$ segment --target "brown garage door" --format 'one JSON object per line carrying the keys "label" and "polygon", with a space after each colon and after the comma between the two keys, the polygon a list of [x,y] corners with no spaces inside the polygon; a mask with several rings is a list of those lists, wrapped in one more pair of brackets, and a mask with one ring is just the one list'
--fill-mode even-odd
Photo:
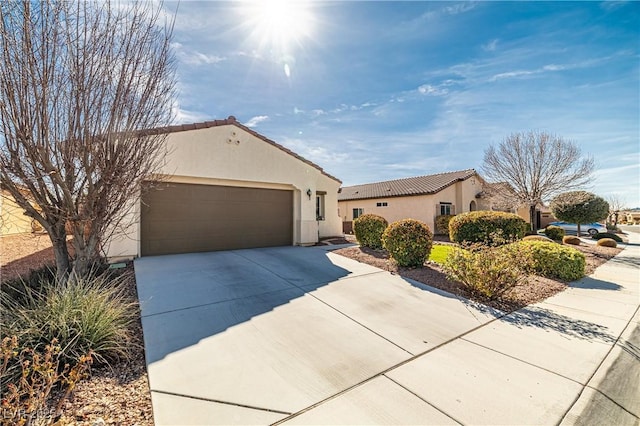
{"label": "brown garage door", "polygon": [[293,191],[267,189],[204,185],[163,183],[154,184],[154,188],[144,193],[141,215],[141,256],[275,246],[291,245],[293,241]]}

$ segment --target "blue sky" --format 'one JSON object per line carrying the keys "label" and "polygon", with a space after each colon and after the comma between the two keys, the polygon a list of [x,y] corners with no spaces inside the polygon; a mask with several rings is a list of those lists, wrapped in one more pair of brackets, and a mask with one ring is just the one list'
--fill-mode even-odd
{"label": "blue sky", "polygon": [[[268,11],[242,2],[182,2],[178,6],[174,42],[179,81],[175,120],[184,123],[234,116],[241,122],[316,163],[348,185],[472,168],[480,171],[485,148],[498,143],[514,131],[546,130],[573,141],[596,160],[597,170],[592,185],[586,189],[605,197],[615,194],[631,207],[640,206],[640,2],[321,2],[276,4]],[[172,11],[177,4],[167,1],[164,7]]]}

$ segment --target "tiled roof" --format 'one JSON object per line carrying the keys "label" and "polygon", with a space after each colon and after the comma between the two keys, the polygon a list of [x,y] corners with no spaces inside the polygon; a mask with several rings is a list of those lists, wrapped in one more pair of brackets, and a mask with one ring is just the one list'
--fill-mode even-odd
{"label": "tiled roof", "polygon": [[346,187],[342,187],[337,197],[339,201],[407,196],[434,194],[459,181],[463,181],[477,174],[474,169],[451,172],[422,176],[406,178],[388,181]]}
{"label": "tiled roof", "polygon": [[315,168],[328,177],[340,183],[342,183],[339,179],[325,172],[321,167],[297,154],[294,152],[270,139],[239,123],[234,116],[230,116],[226,119],[201,122],[197,123],[177,125],[152,129],[144,130],[140,133],[145,134],[158,134],[173,133],[185,131],[203,129],[220,126],[229,125],[233,125],[272,145],[299,160]]}

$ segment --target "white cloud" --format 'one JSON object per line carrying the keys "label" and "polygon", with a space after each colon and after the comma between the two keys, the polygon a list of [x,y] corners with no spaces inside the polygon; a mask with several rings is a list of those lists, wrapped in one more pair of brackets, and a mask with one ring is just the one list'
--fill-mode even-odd
{"label": "white cloud", "polygon": [[262,116],[255,116],[245,123],[245,126],[250,127],[250,128],[255,127],[260,123],[269,119],[269,117],[265,115],[260,115]]}
{"label": "white cloud", "polygon": [[442,96],[447,94],[448,93],[448,89],[443,88],[430,85],[431,84],[425,84],[418,87],[418,92],[424,95],[429,96]]}
{"label": "white cloud", "polygon": [[228,58],[221,56],[200,52],[196,50],[185,48],[185,46],[179,42],[175,42],[170,44],[176,54],[176,57],[181,61],[186,64],[193,65],[212,64],[216,64],[224,61]]}
{"label": "white cloud", "polygon": [[180,108],[179,104],[174,104],[172,110],[174,117],[173,124],[188,124],[205,121],[209,118],[206,114],[196,111],[192,111]]}
{"label": "white cloud", "polygon": [[540,74],[547,72],[554,72],[561,71],[572,67],[570,67],[561,65],[551,64],[536,69],[530,70],[520,70],[507,72],[496,74],[489,79],[489,81],[496,81],[502,79],[511,78],[515,78],[525,76]]}
{"label": "white cloud", "polygon": [[450,6],[447,6],[442,9],[442,13],[450,15],[455,15],[467,12],[473,10],[477,6],[477,2],[466,2],[462,3],[458,3]]}
{"label": "white cloud", "polygon": [[491,52],[496,50],[499,41],[498,39],[494,39],[489,42],[483,45],[482,44],[482,49],[486,51],[491,51]]}

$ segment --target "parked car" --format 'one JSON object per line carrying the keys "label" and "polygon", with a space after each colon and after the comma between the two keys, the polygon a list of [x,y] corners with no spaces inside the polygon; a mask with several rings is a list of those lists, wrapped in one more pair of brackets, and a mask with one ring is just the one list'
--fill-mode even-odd
{"label": "parked car", "polygon": [[[586,224],[580,224],[581,234],[587,233],[592,236],[600,233],[604,233],[608,232],[607,227],[599,223],[590,223]],[[566,232],[577,233],[577,224],[570,223],[562,221],[552,222],[549,225],[557,226],[563,228]]]}

